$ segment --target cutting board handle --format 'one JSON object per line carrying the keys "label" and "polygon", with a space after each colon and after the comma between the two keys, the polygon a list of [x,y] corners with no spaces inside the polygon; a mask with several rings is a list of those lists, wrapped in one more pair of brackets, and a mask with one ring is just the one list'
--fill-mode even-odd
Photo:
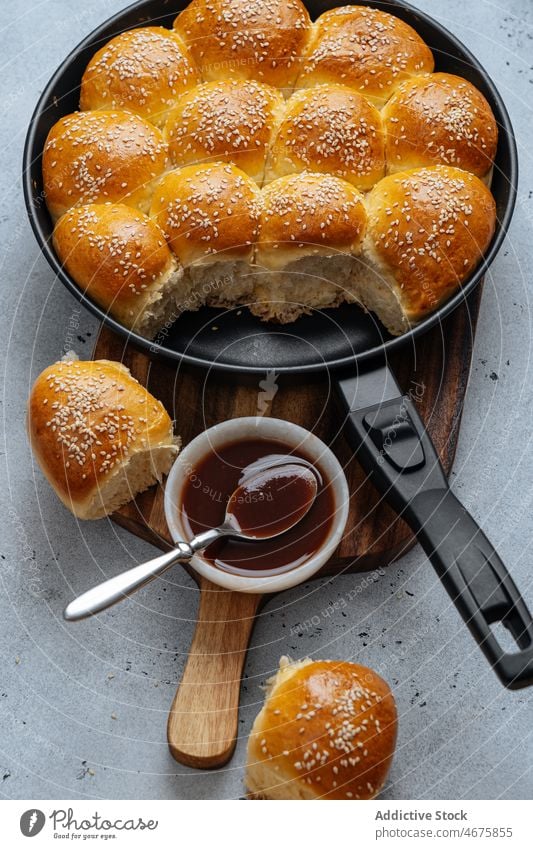
{"label": "cutting board handle", "polygon": [[243,665],[261,596],[227,591],[202,578],[200,585],[200,601],[195,632],[183,676],[172,705],[168,720],[167,735],[170,752],[178,762],[191,767],[208,769],[223,766],[232,756],[237,740],[239,696]]}

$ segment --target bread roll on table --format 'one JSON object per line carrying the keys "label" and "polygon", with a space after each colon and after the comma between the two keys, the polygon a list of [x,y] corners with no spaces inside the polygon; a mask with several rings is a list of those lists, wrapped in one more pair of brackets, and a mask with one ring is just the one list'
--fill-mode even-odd
{"label": "bread roll on table", "polygon": [[158,125],[163,125],[169,108],[184,91],[200,82],[199,72],[190,57],[187,49],[177,33],[158,26],[147,26],[121,33],[96,52],[85,70],[81,85],[80,106],[81,110],[118,109],[129,110]]}
{"label": "bread roll on table", "polygon": [[377,797],[385,782],[395,749],[397,730],[396,703],[386,682],[371,670],[363,666],[343,661],[303,661],[293,663],[282,657],[277,675],[269,682],[264,706],[254,722],[248,744],[245,784],[250,797],[258,799],[342,800],[371,799]]}
{"label": "bread roll on table", "polygon": [[65,269],[81,288],[83,292],[124,325],[151,339],[176,311],[177,305],[182,295],[181,287],[182,271],[177,260],[168,247],[163,233],[155,222],[143,214],[123,204],[91,204],[72,208],[56,222],[53,237],[54,247]]}
{"label": "bread roll on table", "polygon": [[309,87],[324,83],[340,83],[354,88],[378,106],[385,103],[399,83],[412,75],[434,70],[434,59],[429,48],[413,28],[395,16],[365,6],[349,5],[326,11],[315,22],[296,85],[297,88]]}
{"label": "bread roll on table", "polygon": [[301,0],[194,0],[175,18],[174,27],[186,43],[205,80],[232,79],[254,79],[290,92],[298,73],[311,25],[307,10]]}
{"label": "bread roll on table", "polygon": [[496,154],[498,135],[497,125],[490,106],[482,94],[467,80],[450,74],[434,73],[413,78],[401,84],[383,109],[382,116],[386,133],[388,173],[436,164],[451,165],[473,173],[483,179],[490,171]]}
{"label": "bread roll on table", "polygon": [[74,113],[62,118],[50,129],[43,152],[43,179],[47,205],[52,217],[56,219],[73,206],[90,203],[122,202],[147,212],[156,179],[163,173],[167,162],[167,149],[160,132],[151,124],[140,117],[129,112],[104,110]]}
{"label": "bread roll on table", "polygon": [[128,369],[119,363],[102,360],[59,362],[42,371],[32,389],[28,406],[28,429],[32,450],[46,478],[64,504],[80,519],[97,519],[111,513],[162,478],[169,470],[178,452],[178,441],[174,436],[171,421],[163,405],[132,377]]}

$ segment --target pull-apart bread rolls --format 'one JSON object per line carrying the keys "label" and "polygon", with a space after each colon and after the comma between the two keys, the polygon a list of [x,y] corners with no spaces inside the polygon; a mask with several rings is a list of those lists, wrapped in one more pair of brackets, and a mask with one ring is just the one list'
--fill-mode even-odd
{"label": "pull-apart bread rolls", "polygon": [[412,168],[435,164],[452,165],[473,173],[483,179],[491,169],[496,152],[498,135],[496,122],[490,106],[482,94],[469,82],[459,77],[443,73],[436,73],[417,77],[402,83],[385,106],[382,113],[387,139],[387,171],[392,173]]}
{"label": "pull-apart bread rolls", "polygon": [[432,312],[455,291],[479,263],[493,236],[496,222],[495,202],[488,188],[475,176],[459,169],[443,166],[409,171],[387,177],[378,183],[367,198],[368,228],[365,243],[365,257],[369,268],[360,274],[358,296],[368,309],[373,310],[392,334],[400,334]]}
{"label": "pull-apart bread rolls", "polygon": [[209,160],[230,162],[236,165],[258,183],[262,183],[267,153],[270,145],[276,117],[281,110],[283,98],[276,89],[254,81],[222,80],[201,85],[191,90],[180,99],[169,115],[165,128],[165,136],[169,146],[169,154],[173,163],[177,166],[199,163]]}
{"label": "pull-apart bread rolls", "polygon": [[390,14],[363,6],[351,5],[330,10],[321,15],[314,24],[311,38],[302,65],[302,71],[297,81],[297,87],[309,87],[324,83],[340,83],[354,88],[375,104],[381,105],[390,97],[396,86],[411,75],[433,71],[434,60],[430,49],[415,31],[407,24]]}
{"label": "pull-apart bread rolls", "polygon": [[48,208],[53,218],[57,218],[73,206],[89,203],[122,202],[147,212],[156,179],[164,172],[167,160],[167,149],[161,134],[153,125],[136,115],[127,112],[109,111],[76,112],[61,119],[51,128],[43,152],[43,177]]}
{"label": "pull-apart bread rolls", "polygon": [[292,321],[304,313],[337,305],[346,299],[355,262],[354,258],[360,253],[366,226],[366,212],[361,194],[345,181],[328,175],[303,173],[278,179],[266,186],[262,191],[261,213],[255,260],[257,269],[254,293],[255,301],[250,308],[254,314],[284,323]]}
{"label": "pull-apart bread rolls", "polygon": [[304,313],[351,302],[372,311],[391,334],[400,334],[432,312],[469,277],[481,260],[495,229],[494,201],[479,180],[489,185],[497,146],[497,124],[488,102],[471,83],[451,74],[435,72],[432,52],[412,27],[391,14],[354,4],[326,11],[312,24],[302,0],[194,0],[176,18],[172,30],[157,26],[138,27],[115,37],[90,60],[82,81],[80,112],[62,118],[50,131],[43,154],[43,177],[48,208],[57,225],[53,243],[65,269],[84,291],[123,324],[150,338],[181,313],[206,305],[230,308],[245,305],[262,320],[291,323]]}
{"label": "pull-apart bread rolls", "polygon": [[343,661],[310,661],[292,662],[282,657],[278,673],[269,683],[265,703],[254,723],[249,739],[245,783],[249,796],[256,799],[343,800],[371,799],[377,797],[385,782],[395,749],[397,730],[397,716],[394,698],[386,682],[369,668]]}
{"label": "pull-apart bread rolls", "polygon": [[59,362],[43,371],[33,386],[28,405],[28,430],[32,449],[45,476],[64,504],[80,519],[98,519],[110,513],[162,478],[169,470],[178,452],[178,442],[173,434],[172,423],[163,405],[132,377],[128,369],[120,364],[108,361],[72,362]]}
{"label": "pull-apart bread rolls", "polygon": [[81,110],[114,109],[124,109],[135,113],[157,125],[163,125],[169,108],[180,94],[200,82],[199,72],[190,57],[187,49],[178,34],[163,27],[143,27],[125,32],[115,37],[97,52],[89,63],[82,78],[80,104]]}
{"label": "pull-apart bread rolls", "polygon": [[311,27],[308,11],[300,0],[194,0],[179,14],[174,23],[174,28],[185,41],[205,80],[232,79],[254,79],[290,91],[299,72],[301,60]]}
{"label": "pull-apart bread rolls", "polygon": [[64,268],[76,281],[82,290],[121,323],[151,339],[176,310],[176,300],[180,291],[181,270],[178,261],[167,245],[164,235],[155,222],[140,212],[122,204],[108,203],[74,207],[62,216],[57,223],[53,235],[54,246]]}

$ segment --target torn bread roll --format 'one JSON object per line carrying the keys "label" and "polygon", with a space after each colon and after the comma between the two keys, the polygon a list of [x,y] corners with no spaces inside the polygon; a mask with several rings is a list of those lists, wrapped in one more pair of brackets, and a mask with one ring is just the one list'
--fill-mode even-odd
{"label": "torn bread roll", "polygon": [[364,244],[364,266],[359,268],[354,279],[354,298],[374,313],[393,335],[401,334],[433,312],[457,290],[479,264],[493,237],[496,221],[496,206],[490,191],[478,177],[465,171],[447,166],[436,166],[429,168],[417,169],[389,176],[380,181],[367,197],[368,226]]}
{"label": "torn bread roll", "polygon": [[156,223],[142,213],[123,204],[91,204],[72,208],[57,221],[53,235],[54,248],[64,268],[78,284],[83,292],[122,324],[151,339],[176,311],[178,304],[183,301],[182,270],[176,258],[167,245],[164,235]]}
{"label": "torn bread roll", "polygon": [[28,403],[28,431],[32,450],[46,478],[64,504],[80,519],[97,519],[113,512],[168,473],[178,452],[179,441],[174,437],[171,420],[163,405],[132,377],[128,369],[120,363],[105,361],[75,361],[59,362],[44,370],[34,383]]}
{"label": "torn bread roll", "polygon": [[329,175],[304,172],[275,180],[262,189],[259,233],[255,255],[256,270],[251,311],[262,318],[285,323],[313,310],[335,306],[346,299],[357,256],[361,250],[366,224],[366,212],[362,196],[350,183]]}
{"label": "torn bread roll", "polygon": [[185,284],[192,294],[184,308],[190,309],[203,303],[218,305],[246,303],[251,291],[252,281],[250,270],[259,223],[260,193],[256,184],[248,175],[231,163],[217,162],[188,166],[168,173],[161,181],[154,195],[151,213],[163,231],[171,248],[183,267]]}
{"label": "torn bread roll", "polygon": [[249,797],[257,799],[342,800],[372,799],[378,795],[385,782],[395,749],[397,732],[397,714],[394,698],[386,682],[369,668],[344,661],[310,661],[293,662],[283,657],[277,675],[269,681],[264,706],[256,718],[249,738],[245,782]]}

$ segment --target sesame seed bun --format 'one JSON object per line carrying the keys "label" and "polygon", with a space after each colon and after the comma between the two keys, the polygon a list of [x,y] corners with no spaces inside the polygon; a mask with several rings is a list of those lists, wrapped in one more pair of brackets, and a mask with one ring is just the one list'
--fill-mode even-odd
{"label": "sesame seed bun", "polygon": [[171,252],[160,229],[155,222],[143,214],[123,204],[90,204],[71,209],[57,221],[53,236],[54,248],[65,269],[85,293],[121,323],[150,338],[155,334],[175,307],[181,273],[176,259]]}
{"label": "sesame seed bun", "polygon": [[33,452],[45,476],[65,506],[81,519],[98,519],[114,511],[168,473],[178,451],[171,420],[162,404],[131,376],[129,370],[121,364],[103,360],[86,362],[81,361],[59,362],[43,371],[33,385],[28,404],[28,432]]}
{"label": "sesame seed bun", "polygon": [[249,738],[245,783],[250,797],[262,799],[371,799],[378,795],[387,777],[396,744],[397,720],[395,702],[387,683],[371,670],[363,666],[343,661],[305,661],[294,663],[282,657],[277,675],[270,681],[264,706],[255,721]]}
{"label": "sesame seed bun", "polygon": [[161,181],[155,192],[151,212],[164,233],[172,249],[185,268],[193,264],[209,263],[218,260],[250,260],[257,231],[259,190],[254,182],[242,171],[232,164],[219,162],[210,164],[191,165],[168,173]]}
{"label": "sesame seed bun", "polygon": [[429,168],[412,170],[389,176],[380,181],[367,197],[368,225],[364,248],[367,263],[375,270],[374,278],[369,277],[360,290],[360,297],[368,308],[375,311],[392,333],[399,334],[432,312],[456,290],[478,265],[494,234],[496,219],[495,202],[488,188],[474,174],[444,165]]}
{"label": "sesame seed bun", "polygon": [[294,94],[287,102],[269,154],[266,180],[305,170],[332,174],[347,180],[358,189],[364,191],[369,189],[385,174],[385,154],[381,118],[377,109],[362,96],[348,87],[330,84],[302,90]]}
{"label": "sesame seed bun", "polygon": [[435,164],[452,165],[471,172],[482,178],[490,171],[496,153],[498,134],[497,125],[490,106],[482,94],[470,83],[462,78],[450,74],[437,73],[414,78],[402,83],[383,109],[382,115],[387,136],[387,169],[389,173]]}
{"label": "sesame seed bun", "polygon": [[260,184],[263,179],[266,156],[271,140],[275,117],[281,108],[283,101],[281,94],[273,88],[254,81],[224,80],[203,84],[193,89],[182,97],[170,113],[165,128],[165,137],[168,143],[170,157],[176,167],[211,160],[230,162],[236,165]]}
{"label": "sesame seed bun", "polygon": [[253,79],[283,89],[291,89],[299,70],[299,66],[311,25],[307,10],[301,0],[205,0],[194,0],[179,14],[174,23],[175,30],[182,36],[201,71],[203,78],[208,81],[227,78],[240,79]]}
{"label": "sesame seed bun", "polygon": [[187,49],[178,34],[163,27],[143,27],[125,32],[112,39],[93,56],[84,73],[81,85],[80,106],[81,110],[112,109],[127,109],[158,125],[163,124],[169,108],[180,94],[200,81],[199,73],[189,55]]}
{"label": "sesame seed bun", "polygon": [[303,63],[303,69],[297,81],[297,87],[308,87],[324,83],[341,83],[354,88],[375,104],[381,105],[389,98],[397,85],[411,75],[434,70],[434,61],[431,51],[414,29],[398,18],[385,12],[361,6],[345,6],[324,12],[315,22]]}
{"label": "sesame seed bun", "polygon": [[62,118],[52,127],[46,141],[43,153],[43,177],[47,206],[54,220],[72,207],[81,204],[112,201],[119,202],[147,211],[155,179],[166,169],[167,151],[160,132],[152,125],[137,115],[119,111],[90,111],[70,114]]}

